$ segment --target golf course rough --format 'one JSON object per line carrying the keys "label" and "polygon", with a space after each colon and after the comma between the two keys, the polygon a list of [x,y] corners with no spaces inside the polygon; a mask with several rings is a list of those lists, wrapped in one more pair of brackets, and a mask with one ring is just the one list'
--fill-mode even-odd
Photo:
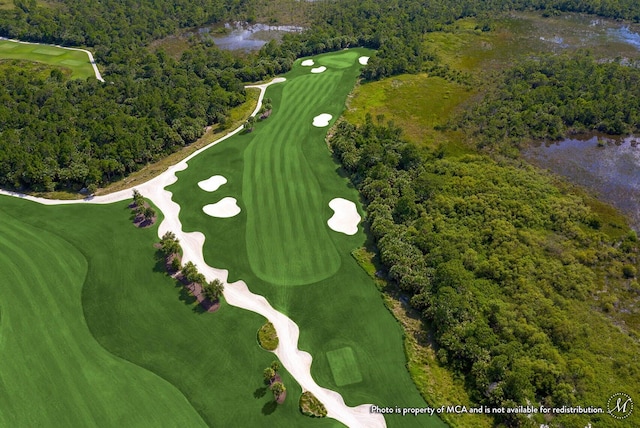
{"label": "golf course rough", "polygon": [[178,389],[153,373],[109,353],[95,340],[86,324],[81,295],[89,267],[86,258],[79,250],[57,235],[19,220],[32,209],[38,209],[45,219],[47,208],[31,202],[17,200],[1,196],[3,205],[18,207],[12,210],[13,215],[0,211],[0,307],[2,314],[0,322],[0,373],[2,381],[0,391],[0,427],[104,426],[166,426],[169,418],[177,425],[206,427],[203,420]]}
{"label": "golf course rough", "polygon": [[[328,127],[315,127],[312,120],[320,114],[330,114],[329,127],[341,115],[348,94],[353,87],[361,69],[360,56],[371,56],[372,50],[350,49],[298,60],[284,82],[269,86],[264,97],[272,99],[273,112],[269,118],[258,122],[252,132],[237,134],[189,160],[187,169],[177,172],[177,181],[166,188],[181,208],[179,214],[184,232],[202,232],[205,237],[203,252],[208,265],[228,270],[228,283],[242,279],[253,292],[264,296],[275,309],[290,317],[300,327],[299,348],[312,354],[311,374],[319,385],[340,393],[349,407],[369,402],[380,407],[427,407],[406,370],[401,328],[383,304],[378,291],[368,275],[358,266],[350,254],[353,249],[363,245],[366,237],[360,228],[352,235],[333,231],[326,222],[336,213],[329,206],[330,201],[341,198],[355,205],[360,198],[354,188],[337,173],[338,168],[325,143]],[[242,212],[230,219],[211,218],[195,208],[210,203],[211,194],[193,189],[214,174],[224,175],[229,181],[215,193],[216,197],[232,197],[242,202]],[[437,417],[404,417],[400,415],[383,415],[389,427],[445,427]],[[312,58],[314,66],[327,68],[323,73],[310,73],[309,65]]]}
{"label": "golf course rough", "polygon": [[[215,314],[204,313],[182,286],[165,274],[161,263],[154,265],[154,244],[158,239],[158,225],[136,230],[129,222],[129,200],[105,205],[90,205],[76,200],[57,206],[46,206],[19,198],[0,195],[0,269],[4,274],[0,279],[0,369],[3,384],[0,390],[0,427],[148,427],[239,426],[264,427],[343,426],[333,419],[311,420],[300,413],[296,398],[277,406],[263,382],[263,369],[273,362],[273,354],[262,350],[256,343],[255,335],[265,317],[224,303]],[[290,396],[298,397],[303,391],[284,367],[279,372]]]}

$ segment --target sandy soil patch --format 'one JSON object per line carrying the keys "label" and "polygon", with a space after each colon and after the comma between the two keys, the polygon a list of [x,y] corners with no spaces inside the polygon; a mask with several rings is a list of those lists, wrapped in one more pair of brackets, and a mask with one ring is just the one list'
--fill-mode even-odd
{"label": "sandy soil patch", "polygon": [[314,61],[312,59],[309,59],[302,61],[301,65],[304,66],[312,66],[314,65]]}
{"label": "sandy soil patch", "polygon": [[370,57],[365,56],[361,56],[358,61],[362,65],[367,65]]}
{"label": "sandy soil patch", "polygon": [[332,115],[325,113],[324,113],[314,117],[313,122],[313,126],[320,127],[325,127],[329,125],[329,121],[332,119]]}
{"label": "sandy soil patch", "polygon": [[321,73],[325,71],[326,69],[326,67],[324,66],[319,66],[321,67],[313,68],[311,69],[311,73]]}
{"label": "sandy soil patch", "polygon": [[358,230],[358,225],[361,220],[361,218],[357,211],[355,203],[342,198],[335,198],[329,202],[329,207],[334,211],[334,215],[327,221],[328,226],[334,231],[343,233],[349,235],[354,235]]}
{"label": "sandy soil patch", "polygon": [[215,175],[206,180],[198,182],[198,186],[203,190],[209,192],[213,192],[217,190],[221,186],[226,183],[227,183],[227,179],[223,176],[219,175]]}
{"label": "sandy soil patch", "polygon": [[208,215],[213,217],[224,218],[229,218],[234,216],[240,213],[241,209],[237,204],[237,199],[230,197],[226,197],[214,204],[210,204],[203,207],[203,211]]}

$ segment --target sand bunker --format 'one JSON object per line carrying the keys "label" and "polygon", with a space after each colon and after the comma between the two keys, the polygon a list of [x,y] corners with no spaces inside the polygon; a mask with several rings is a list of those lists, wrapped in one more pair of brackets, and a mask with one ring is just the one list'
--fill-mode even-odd
{"label": "sand bunker", "polygon": [[321,73],[325,71],[326,69],[325,65],[320,67],[314,68],[311,69],[311,73]]}
{"label": "sand bunker", "polygon": [[209,192],[213,192],[217,190],[221,186],[226,183],[227,183],[227,179],[223,176],[219,175],[215,175],[206,180],[198,182],[198,186],[203,190]]}
{"label": "sand bunker", "polygon": [[334,198],[329,203],[329,207],[334,211],[334,215],[327,221],[328,226],[334,231],[343,233],[349,235],[353,235],[357,233],[358,229],[358,225],[361,220],[361,218],[357,211],[355,203],[342,198]]}
{"label": "sand bunker", "polygon": [[324,113],[314,117],[313,122],[313,126],[320,127],[325,127],[329,125],[329,121],[332,119],[332,115],[325,113]]}
{"label": "sand bunker", "polygon": [[203,207],[203,211],[210,216],[220,218],[229,218],[234,216],[240,213],[241,209],[237,204],[237,199],[230,197],[226,197],[214,204],[210,204]]}
{"label": "sand bunker", "polygon": [[312,66],[314,65],[314,61],[312,59],[309,59],[302,61],[301,65],[304,66]]}
{"label": "sand bunker", "polygon": [[361,56],[359,59],[359,63],[362,65],[367,65],[368,61],[370,57],[365,56]]}

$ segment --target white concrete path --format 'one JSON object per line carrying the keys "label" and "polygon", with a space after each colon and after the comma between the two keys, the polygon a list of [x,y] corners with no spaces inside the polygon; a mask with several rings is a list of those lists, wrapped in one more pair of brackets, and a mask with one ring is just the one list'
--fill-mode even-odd
{"label": "white concrete path", "polygon": [[[183,251],[183,264],[191,260],[208,281],[218,278],[225,283],[224,296],[227,302],[231,305],[261,314],[273,324],[279,337],[279,344],[275,352],[282,364],[301,386],[304,391],[311,391],[327,408],[328,416],[350,427],[375,428],[386,428],[386,422],[382,414],[370,413],[371,404],[365,404],[355,407],[348,407],[341,396],[337,392],[318,386],[310,374],[312,359],[310,354],[298,349],[299,328],[291,319],[274,309],[264,297],[251,292],[244,281],[227,284],[228,271],[211,267],[205,261],[203,255],[203,245],[206,237],[200,232],[184,232],[179,218],[180,206],[172,200],[172,193],[165,188],[177,181],[176,173],[186,169],[189,160],[211,147],[242,131],[241,126],[235,130],[195,152],[160,175],[141,185],[135,187],[144,197],[149,199],[164,213],[164,219],[157,229],[159,238],[167,231],[173,232],[180,241]],[[18,197],[48,205],[75,204],[82,203],[105,204],[132,199],[132,188],[106,195],[70,201],[64,200],[51,200],[0,190],[0,194]],[[247,86],[259,88],[261,92],[254,115],[259,111],[267,87],[272,84],[282,82],[285,78],[275,78],[269,83]]]}

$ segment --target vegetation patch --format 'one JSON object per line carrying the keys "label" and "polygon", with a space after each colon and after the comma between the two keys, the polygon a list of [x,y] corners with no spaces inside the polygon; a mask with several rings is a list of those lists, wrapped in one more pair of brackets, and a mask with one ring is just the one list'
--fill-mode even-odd
{"label": "vegetation patch", "polygon": [[279,341],[276,330],[271,322],[266,322],[258,331],[258,341],[261,347],[269,351],[273,351],[278,347]]}
{"label": "vegetation patch", "polygon": [[[637,352],[637,326],[628,326],[629,334],[619,330],[606,305],[597,313],[592,309],[600,304],[602,291],[622,297],[625,283],[638,293],[637,283],[632,280],[637,264],[637,239],[632,232],[622,238],[605,235],[582,199],[555,186],[552,179],[521,163],[496,162],[485,156],[469,155],[456,159],[434,153],[420,154],[401,138],[399,130],[375,124],[370,120],[359,128],[344,123],[339,126],[331,141],[334,152],[341,159],[366,201],[371,231],[390,279],[396,282],[402,291],[413,296],[410,302],[432,326],[438,361],[466,377],[470,398],[482,404],[501,405],[530,402],[562,404],[592,402],[613,392],[610,376],[616,376],[607,365],[612,357],[625,367]],[[638,373],[626,373],[614,383],[640,384]],[[520,416],[498,416],[506,424],[521,424]],[[600,342],[599,337],[607,337],[621,348],[615,351]],[[373,156],[379,160],[375,169],[368,165]],[[586,367],[598,367],[596,376]],[[377,175],[385,170],[384,180]]]}
{"label": "vegetation patch", "polygon": [[327,411],[324,405],[309,391],[304,391],[300,397],[299,404],[300,410],[304,415],[317,418],[321,418],[326,417]]}

